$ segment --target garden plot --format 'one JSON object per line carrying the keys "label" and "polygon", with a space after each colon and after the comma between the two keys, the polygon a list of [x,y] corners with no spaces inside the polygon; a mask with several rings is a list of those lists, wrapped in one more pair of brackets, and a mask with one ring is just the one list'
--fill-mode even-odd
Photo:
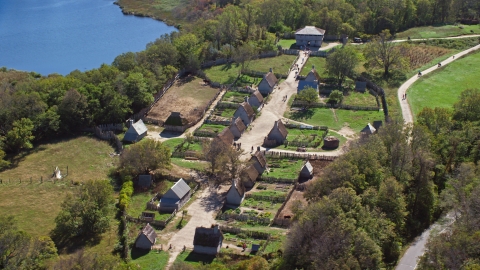
{"label": "garden plot", "polygon": [[224,102],[236,103],[240,103],[244,102],[245,97],[248,97],[252,94],[239,92],[231,91],[229,91],[225,93],[221,101]]}
{"label": "garden plot", "polygon": [[303,161],[301,160],[278,159],[274,158],[267,158],[267,162],[269,170],[264,172],[262,176],[268,177],[288,179],[296,180],[303,165]]}
{"label": "garden plot", "polygon": [[220,90],[211,87],[203,82],[203,79],[191,76],[177,80],[175,83],[153,107],[148,114],[148,118],[164,122],[169,117],[171,112],[180,112],[190,122],[196,122],[201,118],[202,114],[212,99],[214,99],[217,94]]}

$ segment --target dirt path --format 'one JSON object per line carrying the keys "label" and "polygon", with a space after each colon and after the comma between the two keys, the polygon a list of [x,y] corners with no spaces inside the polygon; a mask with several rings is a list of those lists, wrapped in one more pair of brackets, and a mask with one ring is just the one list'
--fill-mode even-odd
{"label": "dirt path", "polygon": [[169,269],[185,245],[187,249],[193,249],[193,240],[196,227],[210,227],[211,225],[216,223],[214,215],[215,212],[222,207],[224,194],[228,190],[229,186],[221,186],[220,190],[209,188],[204,189],[199,197],[186,209],[188,212],[187,214],[192,216],[189,222],[171,238],[167,246],[168,247],[171,245],[170,255],[167,267]]}
{"label": "dirt path", "polygon": [[[410,105],[408,101],[408,95],[407,90],[414,82],[418,80],[418,75],[415,75],[408,80],[403,84],[399,87],[397,94],[401,107],[403,118],[405,123],[413,123],[413,117]],[[441,62],[442,66],[444,66],[448,64],[473,51],[480,49],[480,44],[471,48],[458,53],[451,57]],[[438,69],[437,65],[434,66],[422,71],[421,70],[423,76],[429,73]],[[405,100],[403,97],[404,94],[407,94],[407,98]]]}

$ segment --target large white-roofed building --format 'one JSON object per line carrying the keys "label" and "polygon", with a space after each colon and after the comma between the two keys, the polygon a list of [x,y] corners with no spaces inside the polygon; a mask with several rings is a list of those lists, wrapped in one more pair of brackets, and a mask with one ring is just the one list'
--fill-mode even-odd
{"label": "large white-roofed building", "polygon": [[296,44],[297,46],[312,47],[321,47],[325,32],[325,30],[318,28],[314,26],[305,26],[304,28],[300,29],[295,32]]}

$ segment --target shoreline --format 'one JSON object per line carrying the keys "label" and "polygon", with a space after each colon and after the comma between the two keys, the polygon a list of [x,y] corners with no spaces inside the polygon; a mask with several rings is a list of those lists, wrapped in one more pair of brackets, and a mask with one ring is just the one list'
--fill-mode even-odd
{"label": "shoreline", "polygon": [[176,28],[179,32],[180,31],[179,26],[179,24],[176,24],[169,21],[165,19],[160,18],[153,16],[141,13],[136,13],[133,11],[126,11],[124,7],[117,2],[119,1],[114,1],[113,4],[118,6],[121,10],[122,14],[129,16],[133,16],[146,18],[150,18],[164,23],[168,26],[172,26]]}

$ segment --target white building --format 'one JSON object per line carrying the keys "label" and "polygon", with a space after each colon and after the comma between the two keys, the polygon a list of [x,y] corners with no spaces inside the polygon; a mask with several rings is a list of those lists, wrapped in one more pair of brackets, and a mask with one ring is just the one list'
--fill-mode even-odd
{"label": "white building", "polygon": [[318,28],[314,26],[305,26],[304,28],[300,29],[295,32],[296,44],[297,46],[316,47],[321,47],[325,32],[325,30]]}

